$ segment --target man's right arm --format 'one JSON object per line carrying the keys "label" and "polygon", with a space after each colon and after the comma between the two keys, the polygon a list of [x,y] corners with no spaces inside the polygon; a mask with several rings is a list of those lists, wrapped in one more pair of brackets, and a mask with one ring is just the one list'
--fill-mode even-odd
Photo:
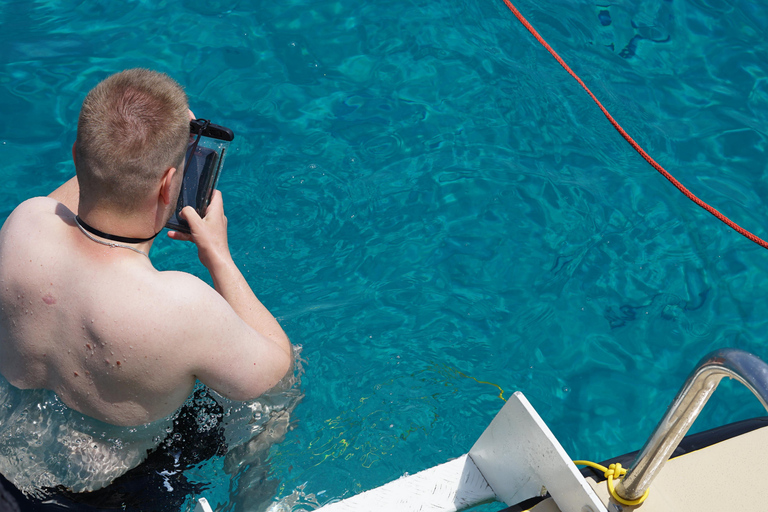
{"label": "man's right arm", "polygon": [[[191,234],[170,231],[169,236],[174,239],[191,241],[196,244],[200,260],[210,273],[213,280],[215,289],[226,301],[240,319],[263,338],[263,343],[272,343],[273,347],[264,347],[272,364],[278,366],[269,370],[275,385],[292,368],[293,356],[291,343],[276,319],[258,299],[231,257],[227,237],[227,220],[224,214],[221,192],[216,190],[204,218],[200,218],[192,207],[186,207],[181,214],[190,226]],[[274,354],[273,349],[278,349],[284,357]],[[206,383],[218,391],[214,384]],[[253,343],[260,343],[259,338]]]}

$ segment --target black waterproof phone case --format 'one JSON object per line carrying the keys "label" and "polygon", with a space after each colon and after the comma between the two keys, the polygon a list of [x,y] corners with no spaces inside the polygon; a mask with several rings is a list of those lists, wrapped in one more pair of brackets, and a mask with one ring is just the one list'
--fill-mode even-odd
{"label": "black waterproof phone case", "polygon": [[187,151],[182,185],[178,199],[175,212],[166,225],[167,228],[189,233],[189,224],[179,216],[181,211],[185,206],[192,206],[202,218],[217,184],[229,144],[234,138],[234,133],[228,128],[213,124],[206,120],[198,119],[190,122],[190,140]]}

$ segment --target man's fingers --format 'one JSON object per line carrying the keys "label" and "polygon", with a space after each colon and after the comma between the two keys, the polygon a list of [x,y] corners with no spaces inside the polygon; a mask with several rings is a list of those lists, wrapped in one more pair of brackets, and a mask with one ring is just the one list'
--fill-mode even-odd
{"label": "man's fingers", "polygon": [[172,239],[180,241],[192,241],[192,239],[191,235],[183,232],[172,230],[173,231],[168,231],[168,236]]}
{"label": "man's fingers", "polygon": [[217,189],[214,189],[210,202],[206,210],[206,214],[209,209],[212,210],[220,209],[223,210],[223,201],[221,192]]}
{"label": "man's fingers", "polygon": [[180,213],[181,217],[189,224],[191,231],[194,231],[199,222],[202,222],[202,220],[195,210],[195,209],[190,206],[185,206]]}

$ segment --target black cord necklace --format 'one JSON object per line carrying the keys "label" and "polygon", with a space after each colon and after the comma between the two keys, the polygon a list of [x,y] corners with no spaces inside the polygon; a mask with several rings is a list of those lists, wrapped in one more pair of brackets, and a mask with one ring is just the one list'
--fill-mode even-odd
{"label": "black cord necklace", "polygon": [[87,231],[99,237],[118,242],[135,244],[140,243],[147,242],[155,238],[159,233],[159,232],[147,238],[140,238],[124,237],[103,232],[87,224],[78,216],[76,216],[77,222]]}

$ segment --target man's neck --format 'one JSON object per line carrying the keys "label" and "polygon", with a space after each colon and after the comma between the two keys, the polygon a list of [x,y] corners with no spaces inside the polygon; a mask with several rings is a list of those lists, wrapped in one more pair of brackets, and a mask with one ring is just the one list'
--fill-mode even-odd
{"label": "man's neck", "polygon": [[142,252],[148,254],[155,237],[163,227],[161,227],[155,231],[155,223],[148,215],[122,214],[96,209],[87,210],[80,208],[78,219],[81,228],[98,239],[119,244],[126,244],[138,248]]}

